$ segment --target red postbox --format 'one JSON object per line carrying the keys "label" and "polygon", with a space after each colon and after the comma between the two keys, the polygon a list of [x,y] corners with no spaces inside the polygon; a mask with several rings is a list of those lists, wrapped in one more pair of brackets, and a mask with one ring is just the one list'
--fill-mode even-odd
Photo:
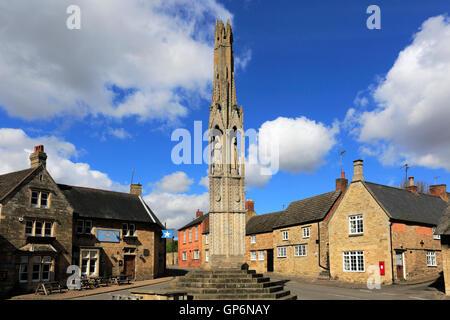
{"label": "red postbox", "polygon": [[380,275],[385,275],[385,265],[384,261],[380,261],[379,264]]}

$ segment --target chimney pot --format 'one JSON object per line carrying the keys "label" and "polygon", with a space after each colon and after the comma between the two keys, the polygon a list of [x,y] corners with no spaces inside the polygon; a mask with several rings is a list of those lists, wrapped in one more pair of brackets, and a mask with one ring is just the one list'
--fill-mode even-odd
{"label": "chimney pot", "polygon": [[414,182],[414,177],[409,177],[409,186],[414,186],[415,185]]}
{"label": "chimney pot", "polygon": [[254,212],[254,201],[252,199],[248,199],[245,203],[245,209],[249,212]]}
{"label": "chimney pot", "polygon": [[196,218],[197,218],[203,215],[203,212],[198,209],[196,213]]}
{"label": "chimney pot", "polygon": [[345,173],[343,172],[341,172],[341,178],[336,179],[336,191],[340,191],[344,192],[347,188],[348,184],[348,179],[345,178]]}
{"label": "chimney pot", "polygon": [[352,181],[354,182],[357,181],[364,181],[363,168],[363,160],[359,159],[353,161],[354,169],[354,173]]}
{"label": "chimney pot", "polygon": [[44,147],[43,145],[39,145],[34,147],[34,151],[32,154],[31,153],[29,158],[30,160],[30,166],[31,168],[35,168],[41,165],[44,167],[46,167],[46,162],[47,156],[45,152],[44,151]]}

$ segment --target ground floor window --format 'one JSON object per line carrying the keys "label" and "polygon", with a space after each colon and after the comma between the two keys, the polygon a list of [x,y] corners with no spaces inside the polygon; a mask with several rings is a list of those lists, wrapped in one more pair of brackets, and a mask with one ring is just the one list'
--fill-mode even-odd
{"label": "ground floor window", "polygon": [[362,251],[344,251],[343,254],[343,268],[345,272],[363,272],[365,271],[364,260],[364,252]]}
{"label": "ground floor window", "polygon": [[298,245],[294,246],[294,256],[298,257],[302,257],[306,256],[306,244],[301,244],[303,245]]}
{"label": "ground floor window", "polygon": [[199,250],[194,250],[194,260],[198,260],[199,258]]}
{"label": "ground floor window", "polygon": [[209,250],[205,250],[205,261],[208,262],[209,260]]}
{"label": "ground floor window", "polygon": [[427,251],[426,254],[427,262],[427,266],[437,266],[436,258],[436,254],[435,251]]}
{"label": "ground floor window", "polygon": [[263,261],[264,259],[264,250],[259,250],[258,253],[258,260]]}
{"label": "ground floor window", "polygon": [[250,254],[250,260],[252,261],[256,261],[256,251],[251,251]]}
{"label": "ground floor window", "polygon": [[187,260],[187,252],[182,252],[182,260],[185,261]]}
{"label": "ground floor window", "polygon": [[80,249],[81,269],[82,276],[83,275],[88,276],[93,276],[98,275],[98,266],[99,250]]}
{"label": "ground floor window", "polygon": [[287,257],[287,247],[285,246],[280,246],[282,247],[277,247],[277,257]]}
{"label": "ground floor window", "polygon": [[21,256],[19,266],[19,282],[23,283],[27,283],[31,276],[31,282],[51,281],[51,275],[53,260],[51,256]]}

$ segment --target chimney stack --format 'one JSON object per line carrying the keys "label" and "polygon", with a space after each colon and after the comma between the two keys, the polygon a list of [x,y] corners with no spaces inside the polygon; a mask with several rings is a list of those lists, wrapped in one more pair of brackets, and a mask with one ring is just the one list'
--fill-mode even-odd
{"label": "chimney stack", "polygon": [[448,198],[446,188],[446,184],[442,184],[440,185],[431,185],[429,189],[429,191],[430,195],[434,196],[438,196],[442,198],[443,200],[448,202]]}
{"label": "chimney stack", "polygon": [[203,212],[198,209],[196,213],[196,218],[198,218],[203,215]]}
{"label": "chimney stack", "polygon": [[248,212],[254,212],[254,201],[251,199],[247,199],[247,201],[245,203],[245,208],[247,211]]}
{"label": "chimney stack", "polygon": [[418,194],[418,188],[419,187],[415,186],[414,181],[414,177],[410,177],[408,178],[409,182],[409,186],[408,184],[407,189],[408,190],[416,194]]}
{"label": "chimney stack", "polygon": [[30,160],[30,166],[31,168],[35,168],[41,165],[45,168],[46,166],[46,162],[47,156],[45,152],[44,151],[44,147],[43,145],[39,145],[34,147],[34,151],[32,154],[31,153],[29,158]]}
{"label": "chimney stack", "polygon": [[131,184],[130,187],[130,194],[136,195],[138,196],[142,196],[142,185],[140,184]]}
{"label": "chimney stack", "polygon": [[345,178],[345,172],[341,172],[341,178],[336,179],[336,191],[339,191],[344,192],[346,189],[348,185],[348,179]]}
{"label": "chimney stack", "polygon": [[354,173],[352,181],[354,182],[357,181],[364,181],[363,168],[363,160],[359,159],[353,161],[354,169]]}

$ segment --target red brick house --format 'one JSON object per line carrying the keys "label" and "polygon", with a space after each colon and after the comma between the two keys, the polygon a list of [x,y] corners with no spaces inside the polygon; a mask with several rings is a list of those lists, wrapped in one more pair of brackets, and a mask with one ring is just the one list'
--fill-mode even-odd
{"label": "red brick house", "polygon": [[178,230],[178,265],[185,267],[200,267],[202,263],[205,259],[202,255],[202,235],[208,226],[209,228],[209,223],[208,214],[204,215],[202,211],[198,210],[197,209],[196,218],[192,221]]}

